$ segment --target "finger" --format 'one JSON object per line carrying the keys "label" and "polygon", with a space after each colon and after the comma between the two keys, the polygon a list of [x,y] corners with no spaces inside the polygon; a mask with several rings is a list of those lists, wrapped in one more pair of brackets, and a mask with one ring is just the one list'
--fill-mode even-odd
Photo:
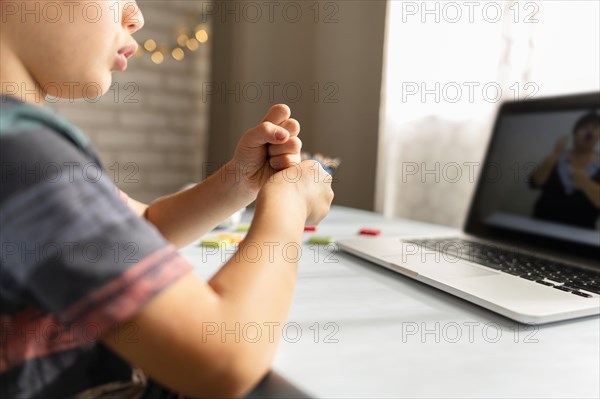
{"label": "finger", "polygon": [[302,148],[302,144],[301,140],[297,137],[291,137],[289,140],[282,144],[274,145],[269,146],[269,150],[268,151],[270,156],[272,157],[284,154],[300,154],[301,148]]}
{"label": "finger", "polygon": [[253,128],[247,131],[240,141],[244,146],[251,147],[259,147],[268,144],[281,144],[286,142],[290,136],[290,134],[286,129],[269,122],[264,122]]}
{"label": "finger", "polygon": [[297,165],[301,162],[300,154],[283,154],[278,156],[269,158],[269,162],[271,167],[276,170],[281,170]]}
{"label": "finger", "polygon": [[267,113],[261,122],[269,122],[278,125],[290,118],[291,114],[291,110],[287,105],[283,104],[277,104],[272,106]]}
{"label": "finger", "polygon": [[285,129],[289,132],[291,137],[297,136],[300,132],[300,125],[298,121],[292,118],[290,118],[279,124],[279,126],[284,128]]}

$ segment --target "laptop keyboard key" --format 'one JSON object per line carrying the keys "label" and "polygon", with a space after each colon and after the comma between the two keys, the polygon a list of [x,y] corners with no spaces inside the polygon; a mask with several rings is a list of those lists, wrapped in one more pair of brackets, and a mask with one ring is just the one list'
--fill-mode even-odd
{"label": "laptop keyboard key", "polygon": [[596,294],[600,294],[600,286],[596,285],[584,285],[585,288],[579,288],[591,292],[592,292]]}
{"label": "laptop keyboard key", "polygon": [[558,289],[562,291],[568,292],[572,292],[572,290],[567,288],[563,286],[556,286],[556,285],[552,288]]}
{"label": "laptop keyboard key", "polygon": [[540,276],[529,275],[525,274],[526,275],[521,275],[520,277],[528,280],[535,281],[539,280],[540,278]]}
{"label": "laptop keyboard key", "polygon": [[585,293],[577,291],[572,291],[572,295],[573,294],[587,298],[591,298],[592,296],[592,295]]}

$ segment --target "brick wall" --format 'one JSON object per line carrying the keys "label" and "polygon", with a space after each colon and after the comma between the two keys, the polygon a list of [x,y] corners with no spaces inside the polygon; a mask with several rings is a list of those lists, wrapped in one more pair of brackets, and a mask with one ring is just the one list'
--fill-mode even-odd
{"label": "brick wall", "polygon": [[[90,137],[115,183],[132,197],[147,202],[177,190],[187,183],[197,181],[202,178],[202,165],[207,158],[209,104],[203,101],[201,96],[202,82],[210,80],[210,21],[204,21],[209,33],[209,41],[200,45],[196,52],[186,51],[183,61],[176,61],[169,55],[165,55],[165,61],[159,65],[153,64],[148,53],[130,59],[128,71],[113,73],[113,84],[107,94],[98,100],[87,99],[75,101],[63,100],[52,102],[50,106],[76,124]],[[170,1],[139,1],[145,20],[145,27],[134,36],[141,46],[150,37],[160,44],[175,45],[179,27],[196,25],[189,18],[197,11],[200,2]]]}

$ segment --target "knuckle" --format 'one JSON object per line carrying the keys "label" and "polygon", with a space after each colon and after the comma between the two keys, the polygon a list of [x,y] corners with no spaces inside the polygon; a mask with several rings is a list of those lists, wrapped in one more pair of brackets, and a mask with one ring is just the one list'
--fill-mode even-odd
{"label": "knuckle", "polygon": [[245,132],[244,135],[251,135],[259,129],[261,125],[260,124],[253,127],[248,128]]}
{"label": "knuckle", "polygon": [[299,138],[295,137],[291,142],[292,150],[296,151],[300,151],[302,147],[302,142]]}
{"label": "knuckle", "polygon": [[257,127],[258,130],[264,133],[270,132],[272,124],[269,122],[261,122]]}
{"label": "knuckle", "polygon": [[289,118],[288,121],[288,123],[292,126],[290,127],[296,131],[300,131],[300,124],[297,120],[293,118]]}

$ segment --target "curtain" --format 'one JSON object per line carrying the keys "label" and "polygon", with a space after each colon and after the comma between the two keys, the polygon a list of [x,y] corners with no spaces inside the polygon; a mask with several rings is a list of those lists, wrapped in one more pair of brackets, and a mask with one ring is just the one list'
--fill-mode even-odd
{"label": "curtain", "polygon": [[463,223],[489,137],[496,110],[503,101],[559,94],[600,90],[600,9],[598,1],[518,1],[458,2],[442,1],[412,2],[391,0],[388,4],[376,193],[376,209],[388,216],[404,217],[457,227]]}

